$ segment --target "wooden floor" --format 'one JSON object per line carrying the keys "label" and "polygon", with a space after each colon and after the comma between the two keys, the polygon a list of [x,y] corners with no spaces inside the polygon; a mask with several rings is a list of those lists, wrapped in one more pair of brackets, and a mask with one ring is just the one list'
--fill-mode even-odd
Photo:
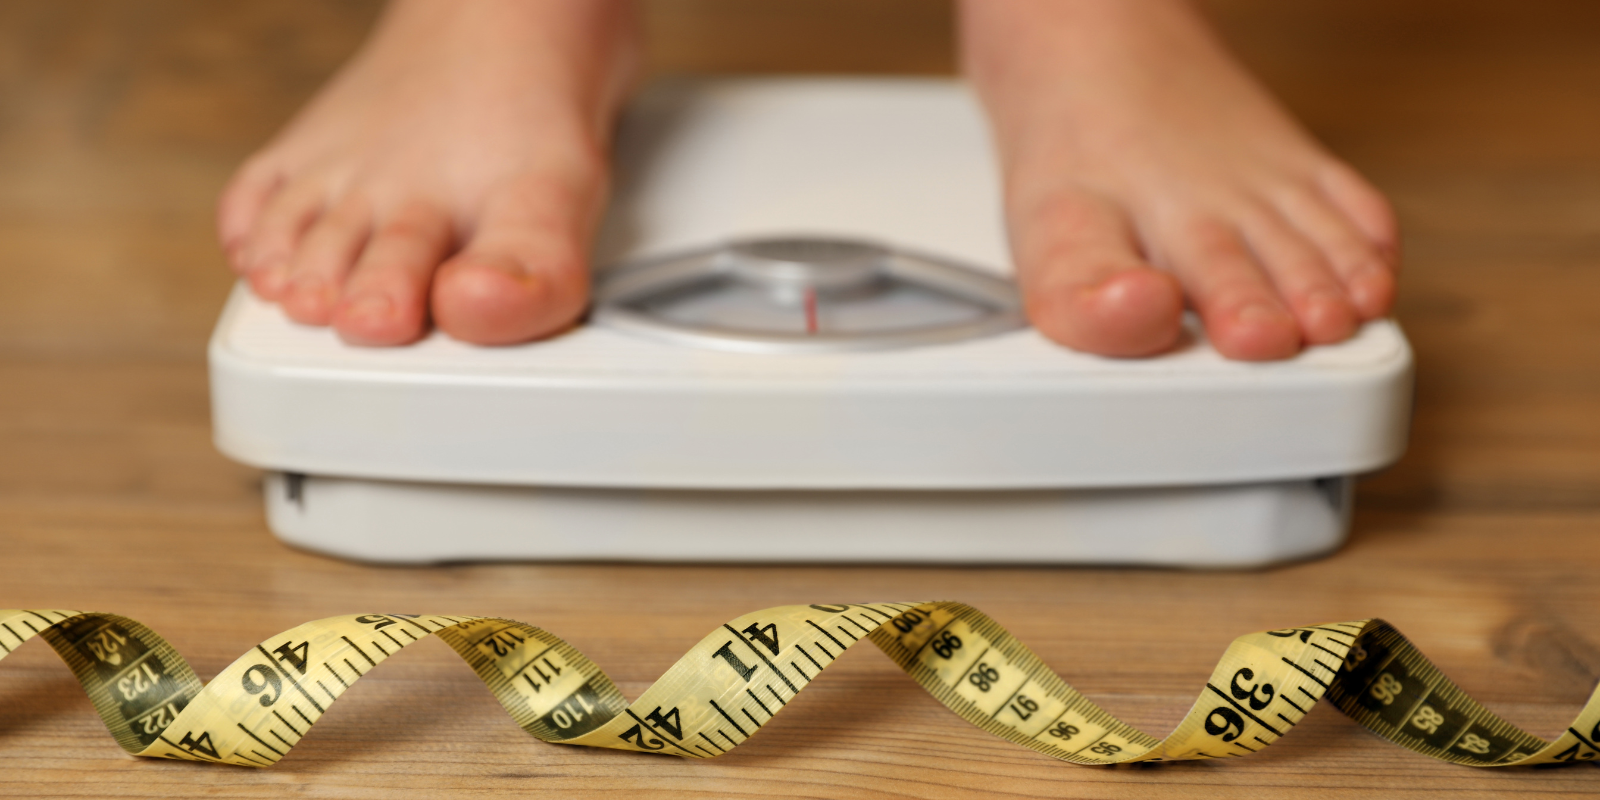
{"label": "wooden floor", "polygon": [[[1212,4],[1225,35],[1317,134],[1393,196],[1406,226],[1407,262],[1398,313],[1419,354],[1416,423],[1407,458],[1361,486],[1355,533],[1346,549],[1323,561],[1246,574],[1136,570],[484,565],[408,570],[349,564],[286,549],[263,526],[257,472],[224,460],[210,445],[203,343],[229,285],[210,231],[210,204],[232,166],[274,129],[356,43],[376,8],[370,1],[217,3],[200,0],[5,0],[0,18],[0,606],[104,609],[139,618],[170,638],[206,678],[266,636],[321,615],[390,609],[511,616],[568,637],[636,695],[706,631],[741,613],[778,603],[945,598],[968,600],[1008,626],[1072,682],[1125,718],[1161,734],[1188,708],[1227,640],[1248,631],[1378,615],[1393,621],[1478,699],[1534,732],[1550,736],[1566,724],[1600,677],[1600,3],[1545,0],[1232,0]],[[1325,705],[1276,747],[1248,759],[1128,770],[1059,765],[973,729],[936,704],[875,650],[852,653],[747,747],[710,764],[544,745],[523,734],[447,648],[426,643],[360,683],[279,767],[258,771],[126,758],[105,731],[72,676],[45,645],[30,645],[0,664],[0,792],[16,796],[421,797],[519,791],[566,796],[1059,797],[1557,797],[1600,793],[1600,772],[1587,768],[1483,772],[1433,762],[1379,741]],[[649,11],[658,70],[944,71],[951,68],[945,7],[919,0],[664,0]]]}

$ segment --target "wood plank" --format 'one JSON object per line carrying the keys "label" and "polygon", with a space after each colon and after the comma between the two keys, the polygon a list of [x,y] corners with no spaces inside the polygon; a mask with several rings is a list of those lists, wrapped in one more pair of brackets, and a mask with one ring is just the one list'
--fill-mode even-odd
{"label": "wood plank", "polygon": [[[1600,397],[1600,192],[1600,52],[1593,45],[1600,5],[1568,2],[1325,0],[1208,2],[1225,36],[1316,132],[1392,194],[1406,223],[1408,256],[1398,315],[1418,351],[1419,388],[1412,450],[1400,464],[1364,483],[1352,544],[1329,559],[1247,574],[1089,569],[468,564],[424,569],[356,565],[283,548],[263,526],[257,473],[226,461],[210,447],[203,344],[229,282],[211,237],[211,202],[235,163],[269,135],[357,43],[378,7],[374,2],[221,4],[187,0],[0,3],[0,535],[0,605],[85,607],[132,615],[170,637],[206,678],[268,635],[319,616],[368,610],[494,613],[543,625],[573,641],[636,696],[702,634],[743,611],[789,602],[946,597],[972,602],[1008,626],[1078,687],[1154,734],[1181,718],[1228,639],[1249,630],[1376,615],[1391,619],[1475,697],[1538,734],[1564,726],[1600,676]],[[278,768],[259,772],[127,759],[110,739],[67,670],[44,645],[30,645],[0,667],[0,796],[280,796],[289,783],[314,796],[413,796],[533,789],[580,797],[634,790],[655,795],[1181,797],[1232,794],[1319,797],[1510,795],[1546,797],[1595,791],[1592,768],[1484,773],[1432,762],[1379,741],[1325,706],[1278,746],[1244,761],[1108,770],[1062,766],[965,726],[870,649],[850,655],[746,748],[709,764],[542,745],[519,731],[446,647],[425,644],[364,679]],[[645,5],[653,71],[950,72],[948,4],[902,0],[663,0]]]}

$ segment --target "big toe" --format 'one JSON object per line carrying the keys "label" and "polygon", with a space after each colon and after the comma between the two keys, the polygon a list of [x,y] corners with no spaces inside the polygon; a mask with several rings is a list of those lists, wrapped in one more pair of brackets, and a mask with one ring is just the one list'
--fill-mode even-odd
{"label": "big toe", "polygon": [[436,326],[452,337],[475,344],[492,345],[514,344],[552,336],[575,324],[586,306],[588,289],[587,242],[599,204],[598,181],[533,177],[514,183],[488,201],[464,250],[441,267],[433,286],[431,305]]}
{"label": "big toe", "polygon": [[582,312],[587,297],[582,262],[570,256],[519,252],[513,248],[483,248],[456,257],[442,267],[435,281],[432,304],[435,324],[449,336],[472,343],[487,345],[514,344],[547,337],[570,327]]}
{"label": "big toe", "polygon": [[1073,282],[1071,270],[1062,270],[1063,285],[1053,286],[1043,283],[1030,289],[1028,304],[1033,323],[1048,338],[1075,349],[1113,357],[1140,357],[1158,354],[1172,348],[1181,334],[1182,290],[1175,277],[1148,267],[1134,267],[1115,272],[1095,282]]}
{"label": "big toe", "polygon": [[1024,297],[1031,321],[1048,338],[1074,349],[1112,357],[1145,357],[1173,348],[1180,338],[1183,296],[1180,284],[1170,275],[1152,268],[1139,250],[1132,226],[1122,207],[1098,195],[1081,191],[1066,191],[1045,196],[1041,201],[1012,203],[1012,229]]}

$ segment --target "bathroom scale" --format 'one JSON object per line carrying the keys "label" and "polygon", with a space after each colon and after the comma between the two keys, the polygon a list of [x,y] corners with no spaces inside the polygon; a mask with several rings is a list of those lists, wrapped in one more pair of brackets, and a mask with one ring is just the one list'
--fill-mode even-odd
{"label": "bathroom scale", "polygon": [[475,347],[436,333],[409,347],[346,346],[330,329],[297,325],[240,286],[232,293],[209,345],[215,438],[225,455],[265,470],[266,519],[278,538],[300,548],[373,562],[419,563],[508,559],[531,560],[1080,564],[1246,567],[1314,556],[1337,548],[1348,532],[1353,477],[1393,462],[1405,449],[1413,357],[1399,328],[1388,319],[1368,323],[1350,340],[1269,364],[1224,360],[1191,318],[1184,345],[1158,358],[1111,359],[1073,351],[1047,341],[1024,321],[1004,234],[998,171],[982,113],[963,83],[936,79],[731,79],[657,83],[634,99],[618,127],[614,194],[596,244],[593,304],[583,324],[545,341],[506,347]]}

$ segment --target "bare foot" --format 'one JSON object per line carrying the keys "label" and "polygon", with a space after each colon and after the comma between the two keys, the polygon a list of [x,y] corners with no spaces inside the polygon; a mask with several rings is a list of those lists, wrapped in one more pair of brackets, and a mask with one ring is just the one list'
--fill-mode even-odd
{"label": "bare foot", "polygon": [[604,200],[608,130],[636,59],[632,11],[626,0],[474,0],[470,2],[396,0],[366,45],[277,138],[242,167],[224,194],[219,209],[219,232],[231,263],[261,297],[279,303],[290,317],[307,324],[332,325],[347,342],[390,346],[416,340],[432,322],[456,338],[487,345],[520,342],[556,333],[576,321],[587,300],[587,244]]}
{"label": "bare foot", "polygon": [[1351,336],[1361,322],[1386,315],[1394,295],[1397,235],[1393,214],[1384,198],[1357,174],[1324,151],[1229,57],[1184,0],[966,0],[962,7],[963,60],[992,117],[1004,164],[1010,233],[1032,322],[1047,336],[1070,347],[1111,356],[1144,356],[1166,351],[1178,341],[1184,299],[1197,310],[1215,347],[1229,359],[1286,359],[1307,344],[1335,343]]}

